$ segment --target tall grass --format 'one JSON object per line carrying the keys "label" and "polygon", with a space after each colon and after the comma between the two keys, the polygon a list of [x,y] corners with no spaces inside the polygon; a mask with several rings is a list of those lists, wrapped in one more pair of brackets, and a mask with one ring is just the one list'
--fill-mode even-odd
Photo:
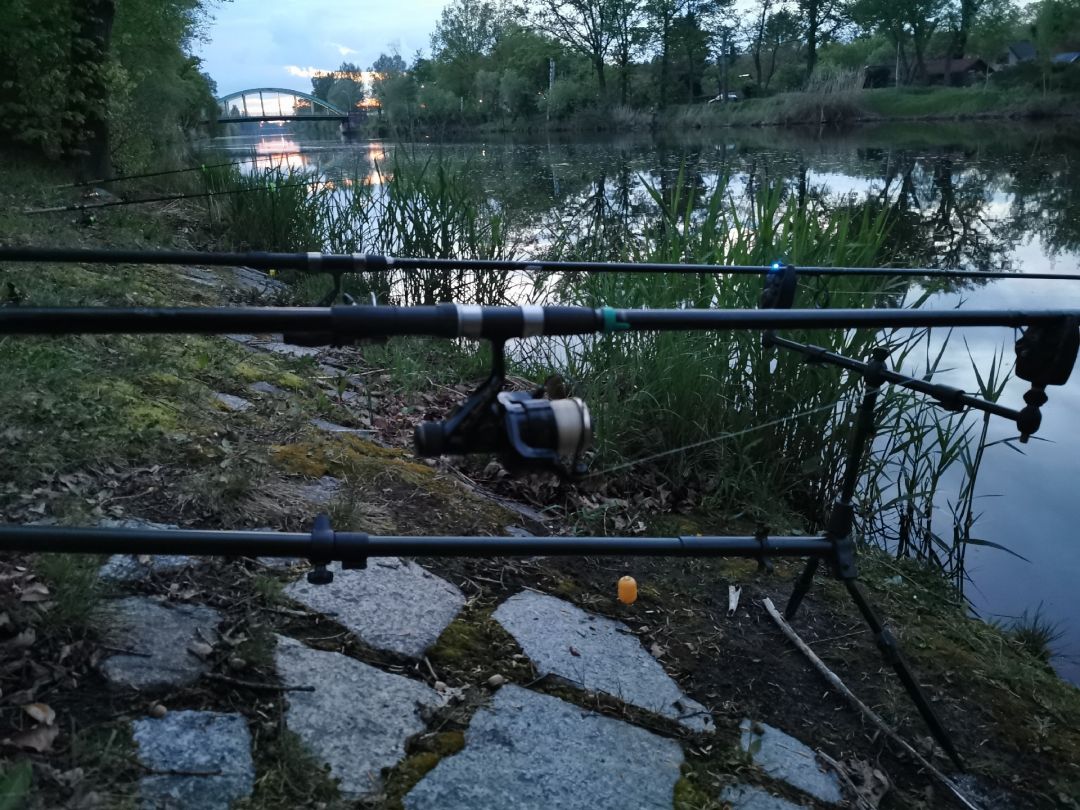
{"label": "tall grass", "polygon": [[[540,379],[557,371],[589,402],[600,430],[594,469],[617,487],[635,488],[643,475],[707,516],[821,524],[838,481],[862,380],[831,367],[807,364],[799,356],[763,346],[759,335],[740,331],[688,333],[635,333],[522,343],[513,356],[519,372]],[[828,199],[771,184],[737,197],[722,177],[708,190],[680,174],[666,192],[645,184],[647,203],[638,217],[563,218],[546,244],[543,258],[746,264],[762,264],[780,258],[799,264],[848,266],[887,263],[891,220],[886,208],[848,198]],[[508,213],[470,185],[466,169],[398,158],[376,184],[357,176],[301,186],[293,175],[231,177],[228,182],[250,183],[255,191],[216,200],[227,233],[251,247],[479,258],[508,257],[516,253]],[[975,484],[987,436],[962,415],[946,414],[920,396],[888,386],[878,414],[880,431],[861,484],[860,533],[898,553],[937,564],[961,585],[965,549],[973,540]],[[587,274],[523,279],[509,273],[428,272],[355,275],[348,284],[355,292],[375,292],[383,302],[430,303],[447,300],[497,303],[528,298],[591,306],[755,308],[762,282],[755,276],[668,274]],[[892,364],[907,368],[923,348],[923,377],[937,375],[944,347],[931,357],[928,332],[906,337],[859,330],[791,334],[847,356],[864,357],[884,342],[892,349]],[[800,306],[902,306],[908,293],[908,283],[896,278],[839,277],[802,282]],[[371,360],[398,373],[404,385],[422,384],[431,375],[417,366],[417,359],[435,356],[416,340],[374,351]],[[440,354],[438,375],[449,380],[479,375],[484,354],[458,345]],[[947,472],[961,466],[966,476],[951,516],[952,534],[942,528],[933,504]],[[1006,376],[998,359],[980,383],[987,398],[998,396]],[[327,280],[296,278],[300,299],[310,301],[325,289]]]}

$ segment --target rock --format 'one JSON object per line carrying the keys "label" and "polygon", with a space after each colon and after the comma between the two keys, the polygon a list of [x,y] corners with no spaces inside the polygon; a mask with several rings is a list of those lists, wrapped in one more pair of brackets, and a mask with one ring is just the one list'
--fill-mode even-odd
{"label": "rock", "polygon": [[160,719],[166,716],[168,712],[167,708],[164,704],[155,702],[150,708],[149,711],[150,716],[155,718]]}
{"label": "rock", "polygon": [[101,670],[108,681],[117,686],[130,686],[143,691],[184,685],[194,682],[207,668],[206,664],[188,651],[189,645],[200,642],[197,631],[210,636],[221,621],[220,614],[211,608],[199,605],[181,605],[166,607],[154,600],[143,597],[132,597],[112,602],[107,631],[108,641],[113,646],[129,650],[139,655],[115,654],[101,663]]}
{"label": "rock", "polygon": [[660,737],[626,723],[583,710],[577,706],[509,684],[496,693],[490,706],[478,710],[466,731],[466,746],[460,753],[443,759],[403,798],[406,810],[472,810],[476,808],[514,808],[518,810],[625,810],[670,810],[684,756],[677,742]]}
{"label": "rock", "polygon": [[[146,557],[145,561],[134,555],[112,555],[99,570],[99,578],[105,581],[119,583],[131,583],[145,580],[153,575],[169,575],[201,564],[202,560],[184,555],[155,555]],[[177,525],[155,523],[138,519],[108,520],[99,521],[98,526],[102,528],[143,529],[178,529]]]}
{"label": "rock", "polygon": [[254,406],[250,401],[241,397],[219,392],[215,392],[213,396],[219,405],[225,410],[233,412],[244,412],[249,410]]}
{"label": "rock", "polygon": [[228,659],[227,663],[230,669],[234,671],[242,671],[247,668],[248,665],[246,660],[238,656],[233,656]]}
{"label": "rock", "polygon": [[286,587],[285,595],[318,612],[333,614],[335,620],[350,630],[364,643],[374,648],[417,658],[430,647],[463,606],[465,598],[458,588],[412,562],[393,558],[372,558],[365,570],[342,570],[337,563],[328,567],[336,573],[332,584],[314,586],[302,578]]}
{"label": "rock", "polygon": [[506,678],[500,674],[493,674],[487,681],[488,686],[492,688],[497,688],[506,683]]}
{"label": "rock", "polygon": [[336,424],[322,419],[317,418],[309,420],[311,425],[323,431],[336,434],[366,435],[370,435],[374,432],[369,429],[363,429],[348,427]]}
{"label": "rock", "polygon": [[247,387],[253,392],[268,395],[277,395],[285,393],[282,389],[266,381],[259,381],[251,384]]}
{"label": "rock", "polygon": [[758,787],[742,784],[725,787],[720,796],[721,800],[731,805],[732,810],[803,810],[803,806],[794,804],[787,800],[773,795]]}
{"label": "rock", "polygon": [[706,708],[683,694],[677,685],[623,623],[584,611],[556,597],[525,590],[508,599],[492,615],[518,642],[541,674],[552,674],[583,689],[607,693],[627,703],[677,721],[693,731],[712,731],[715,727],[711,716]]}
{"label": "rock", "polygon": [[202,659],[208,658],[213,652],[213,648],[211,645],[204,642],[199,641],[189,644],[188,649],[189,652]]}
{"label": "rock", "polygon": [[302,498],[314,504],[321,505],[329,504],[339,495],[342,485],[340,480],[331,476],[323,476],[313,483],[302,485],[297,492]]}
{"label": "rock", "polygon": [[405,756],[405,741],[425,729],[423,712],[442,705],[442,698],[426,685],[402,676],[389,673],[340,654],[314,650],[290,638],[279,636],[276,654],[277,669],[282,682],[287,686],[310,685],[316,687],[314,692],[287,692],[286,722],[289,729],[298,735],[319,761],[329,765],[342,793],[354,798],[378,793],[382,785],[381,770],[394,765]]}
{"label": "rock", "polygon": [[227,334],[222,336],[229,340],[233,341],[242,345],[249,346],[256,343],[258,339],[255,335],[247,334]]}
{"label": "rock", "polygon": [[251,344],[253,347],[264,351],[282,356],[298,358],[313,357],[320,355],[320,349],[313,347],[294,345],[277,341],[266,342]]}
{"label": "rock", "polygon": [[772,778],[783,782],[825,803],[833,804],[843,801],[838,775],[821,767],[813,750],[800,741],[773,727],[746,719],[740,725],[741,734],[740,747],[751,755],[753,762]]}
{"label": "rock", "polygon": [[133,722],[133,737],[138,747],[137,758],[151,773],[139,780],[140,804],[148,810],[167,807],[171,810],[228,810],[235,801],[250,795],[254,785],[254,770],[251,753],[251,738],[243,715],[195,711],[177,711],[159,719],[141,719]]}
{"label": "rock", "polygon": [[265,273],[252,268],[242,267],[226,268],[232,278],[232,282],[236,288],[246,292],[254,292],[262,294],[285,291],[288,287],[285,283],[271,277]]}

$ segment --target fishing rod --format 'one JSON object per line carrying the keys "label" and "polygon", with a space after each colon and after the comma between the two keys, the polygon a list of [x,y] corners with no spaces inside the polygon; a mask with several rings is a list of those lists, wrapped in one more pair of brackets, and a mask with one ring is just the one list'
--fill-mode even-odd
{"label": "fishing rod", "polygon": [[0,334],[214,334],[283,332],[305,345],[346,345],[361,339],[378,339],[408,335],[501,341],[541,336],[577,336],[599,333],[797,329],[969,327],[1047,327],[1080,317],[1080,309],[918,310],[896,309],[618,309],[610,307],[554,306],[481,306],[450,303],[424,306],[340,305],[329,307],[120,308],[102,307],[45,308],[17,307],[0,308]]}
{"label": "fishing rod", "polygon": [[[732,265],[631,262],[608,262],[402,257],[365,253],[338,254],[315,252],[214,252],[171,250],[17,247],[0,247],[0,262],[76,262],[86,264],[190,264],[206,266],[241,266],[264,270],[288,270],[337,274],[402,270],[469,270],[484,272],[573,273],[658,273],[766,275],[782,264],[778,262],[767,265]],[[959,271],[929,268],[850,267],[799,266],[797,271],[804,276],[891,276],[934,277],[958,279],[1011,279],[1080,281],[1080,275],[1041,272],[1015,273],[1000,271]]]}
{"label": "fishing rod", "polygon": [[223,168],[241,166],[253,161],[270,160],[272,156],[260,156],[252,152],[251,156],[243,160],[213,164],[205,164],[177,169],[114,176],[107,178],[102,178],[53,186],[54,190],[86,187],[102,184],[157,177]]}
{"label": "fishing rod", "polygon": [[[488,339],[492,344],[492,368],[488,378],[444,420],[420,422],[413,437],[418,456],[495,453],[510,472],[550,472],[566,478],[580,476],[593,429],[590,411],[581,399],[547,399],[543,386],[531,391],[506,391],[505,342],[511,338],[639,331],[762,329],[766,343],[799,351],[813,361],[834,363],[864,376],[867,385],[849,441],[842,487],[821,537],[770,537],[764,527],[751,537],[665,538],[527,538],[405,537],[375,538],[359,533],[335,533],[327,516],[319,516],[310,535],[169,530],[68,529],[0,526],[0,550],[261,555],[306,557],[314,564],[308,581],[326,585],[334,577],[327,564],[339,560],[345,568],[363,567],[368,557],[394,554],[429,556],[520,554],[614,554],[668,556],[745,556],[764,562],[774,556],[802,556],[809,559],[791,594],[786,613],[793,617],[823,559],[840,579],[936,741],[960,768],[963,762],[892,635],[860,589],[853,531],[853,500],[863,458],[875,428],[874,411],[883,382],[922,382],[885,370],[886,349],[876,349],[870,364],[776,336],[771,330],[786,328],[977,326],[1028,327],[1017,344],[1017,375],[1033,384],[1025,399],[1037,418],[1047,385],[1061,385],[1068,379],[1080,345],[1080,310],[1026,311],[792,310],[797,281],[795,268],[777,264],[767,276],[759,310],[626,310],[562,306],[489,307],[448,304],[424,307],[348,306],[300,309],[0,308],[0,334],[284,332],[287,341],[308,345],[339,345],[366,338],[413,334],[452,338]],[[997,406],[960,393],[929,389],[951,407]],[[1027,427],[1029,436],[1039,425],[1036,417]],[[1008,411],[1020,423],[1023,412]]]}
{"label": "fishing rod", "polygon": [[[238,194],[270,190],[307,187],[328,181],[320,179],[299,183],[255,187],[157,196],[130,200],[118,200],[99,203],[78,203],[34,209],[24,209],[22,213],[29,215],[90,210],[148,203],[165,202]],[[53,261],[79,261],[72,259],[56,259]],[[87,263],[110,263],[87,260]],[[27,259],[23,261],[47,261],[45,260]],[[181,251],[177,253],[196,253],[193,251]]]}

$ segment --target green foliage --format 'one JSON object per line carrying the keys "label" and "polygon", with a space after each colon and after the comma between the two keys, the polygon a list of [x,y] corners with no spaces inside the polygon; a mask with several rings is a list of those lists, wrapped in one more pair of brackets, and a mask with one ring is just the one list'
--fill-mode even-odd
{"label": "green foliage", "polygon": [[[160,162],[162,151],[180,147],[184,129],[203,118],[213,104],[209,81],[199,70],[199,62],[190,55],[190,46],[205,17],[202,0],[104,0],[92,5],[72,0],[10,0],[6,3],[0,36],[0,118],[0,130],[11,139],[32,144],[53,157],[76,152],[96,119],[106,120],[110,136],[113,162],[132,172]],[[105,51],[87,39],[99,24],[110,36],[105,41]],[[112,20],[85,19],[87,14],[106,14],[114,8]]]}
{"label": "green foliage", "polygon": [[18,810],[23,807],[29,793],[33,777],[32,769],[30,761],[25,760],[4,769],[0,774],[0,810]]}

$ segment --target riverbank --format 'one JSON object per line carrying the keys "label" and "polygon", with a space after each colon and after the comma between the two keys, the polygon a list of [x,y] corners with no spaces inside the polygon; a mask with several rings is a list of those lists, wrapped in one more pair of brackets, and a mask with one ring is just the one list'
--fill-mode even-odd
{"label": "riverbank", "polygon": [[[560,119],[546,119],[539,116],[465,124],[420,122],[398,134],[412,138],[422,137],[457,138],[478,135],[564,133],[662,133],[671,135],[693,130],[764,127],[836,127],[862,124],[933,121],[967,122],[991,119],[1018,121],[1069,120],[1080,116],[1080,97],[1076,93],[981,87],[910,87],[821,92],[789,92],[758,98],[749,98],[725,104],[702,103],[647,110],[620,106],[608,108],[583,108]],[[371,137],[391,137],[395,131],[385,122],[377,122],[370,128]]]}
{"label": "riverbank", "polygon": [[[472,745],[473,723],[501,682],[516,685],[676,743],[685,761],[673,795],[678,810],[719,808],[721,791],[736,782],[751,783],[802,802],[807,798],[733,753],[743,717],[782,729],[859,772],[864,765],[880,771],[893,785],[880,808],[947,806],[947,800],[914,763],[868,731],[859,715],[831,694],[761,611],[762,598],[782,604],[798,566],[782,565],[770,576],[750,562],[621,560],[420,560],[425,569],[461,590],[469,604],[439,635],[423,660],[389,653],[352,631],[342,617],[311,609],[294,598],[299,569],[276,570],[252,561],[224,560],[127,585],[97,585],[95,560],[43,557],[5,561],[2,602],[11,620],[2,635],[25,642],[5,644],[4,694],[54,709],[56,733],[42,751],[18,758],[32,763],[36,802],[50,808],[92,791],[130,805],[145,770],[136,763],[131,724],[186,710],[239,715],[251,734],[256,788],[246,807],[346,806],[316,755],[286,729],[290,696],[281,685],[311,685],[312,678],[290,681],[274,652],[274,634],[462,699],[424,718],[366,807],[395,807],[421,778]],[[318,508],[332,512],[337,527],[384,533],[501,533],[506,525],[561,532],[567,523],[529,520],[484,493],[501,486],[498,471],[482,476],[479,491],[450,466],[419,464],[408,451],[411,427],[422,415],[445,412],[474,380],[438,380],[446,389],[414,383],[438,371],[440,347],[428,344],[319,351],[295,358],[267,348],[272,342],[210,338],[6,340],[0,411],[4,416],[5,470],[0,475],[0,504],[7,520],[75,522],[139,519],[196,527],[301,529]],[[968,789],[1022,807],[1075,807],[1080,788],[1080,691],[1064,683],[1010,634],[969,619],[935,573],[867,551],[863,568],[870,594],[891,622],[975,776]],[[708,708],[718,729],[709,736],[692,733],[610,695],[544,677],[530,654],[491,618],[497,607],[531,589],[622,623],[690,698]],[[18,266],[0,268],[0,287],[13,305],[308,303],[266,277],[240,278],[199,268]],[[24,205],[68,202],[39,166],[8,164],[0,222],[6,243],[210,248],[200,209],[170,205],[35,218],[18,213]],[[153,598],[166,607],[211,607],[223,616],[200,678],[153,694],[107,685],[97,663],[122,647],[102,631],[115,596]],[[822,578],[795,626],[842,679],[924,751],[925,730],[840,587]],[[627,572],[639,579],[640,599],[630,608],[615,601],[615,581]],[[649,530],[694,532],[683,516],[651,514]],[[728,617],[728,585],[743,585],[740,611]],[[15,710],[7,719],[11,736],[33,724]],[[736,521],[710,531],[753,531]],[[42,668],[63,676],[36,683]],[[327,431],[325,423],[364,434]]]}

